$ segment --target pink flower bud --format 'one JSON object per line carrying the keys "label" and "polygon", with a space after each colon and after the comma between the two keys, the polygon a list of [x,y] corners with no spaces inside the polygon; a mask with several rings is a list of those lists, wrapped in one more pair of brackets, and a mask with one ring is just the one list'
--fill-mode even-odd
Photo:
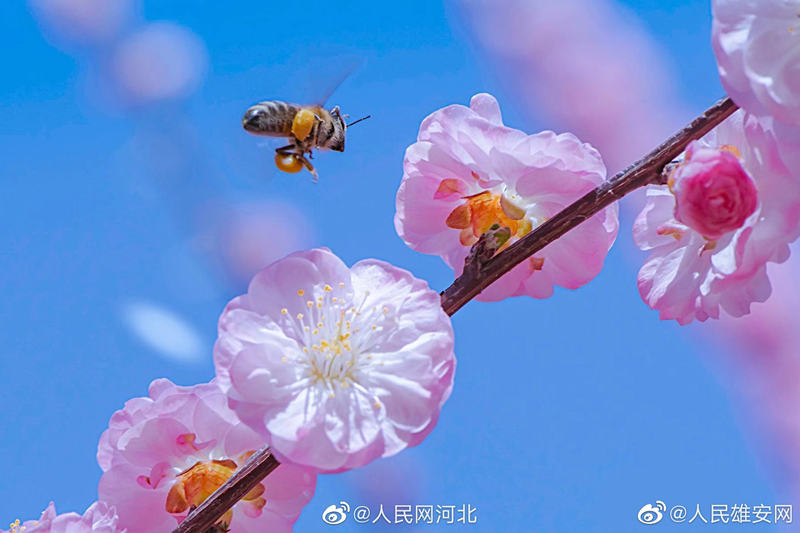
{"label": "pink flower bud", "polygon": [[715,240],[727,233],[740,228],[748,217],[757,209],[758,194],[754,181],[744,169],[739,158],[732,150],[702,147],[695,142],[688,147],[685,162],[679,165],[670,178],[670,187],[676,198],[674,215],[677,220],[690,227],[708,239]]}

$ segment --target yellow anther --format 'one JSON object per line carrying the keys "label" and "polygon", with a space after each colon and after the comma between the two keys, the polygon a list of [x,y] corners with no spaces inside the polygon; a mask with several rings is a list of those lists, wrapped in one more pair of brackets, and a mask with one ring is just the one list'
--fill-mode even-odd
{"label": "yellow anther", "polygon": [[385,306],[383,308],[383,313],[387,313],[389,312],[389,308]]}
{"label": "yellow anther", "polygon": [[288,309],[284,308],[281,309],[281,314],[286,314],[288,313]]}
{"label": "yellow anther", "polygon": [[301,296],[305,295],[304,294],[304,290],[301,289],[297,291],[297,294]]}
{"label": "yellow anther", "polygon": [[372,325],[371,329],[374,330],[378,329],[377,328],[377,326],[376,325]]}
{"label": "yellow anther", "polygon": [[331,300],[334,304],[335,303],[338,301],[337,296],[336,298],[335,296],[331,298]]}
{"label": "yellow anther", "polygon": [[319,328],[323,327],[323,322],[318,322],[317,325],[318,329]]}
{"label": "yellow anther", "polygon": [[312,308],[314,304],[312,301],[307,301],[306,303],[307,307]]}
{"label": "yellow anther", "polygon": [[310,327],[308,326],[304,326],[304,331],[308,332],[309,330],[310,332]]}
{"label": "yellow anther", "polygon": [[281,361],[285,363],[286,362],[288,361],[288,358],[284,356],[281,359]]}
{"label": "yellow anther", "polygon": [[335,399],[335,395],[332,391],[329,395],[329,398],[333,399],[334,397]]}
{"label": "yellow anther", "polygon": [[326,284],[324,287],[324,291],[326,292],[330,292],[332,291],[332,287],[330,285]]}
{"label": "yellow anther", "polygon": [[343,282],[339,282],[338,284],[340,288],[344,288],[345,287],[345,283]]}
{"label": "yellow anther", "polygon": [[301,313],[298,313],[296,316],[296,317],[298,320],[302,320],[304,317],[305,316]]}
{"label": "yellow anther", "polygon": [[313,335],[317,335],[319,332],[319,330],[318,329],[314,329],[312,333]]}
{"label": "yellow anther", "polygon": [[317,303],[317,308],[321,309],[322,307],[322,303],[320,302]]}

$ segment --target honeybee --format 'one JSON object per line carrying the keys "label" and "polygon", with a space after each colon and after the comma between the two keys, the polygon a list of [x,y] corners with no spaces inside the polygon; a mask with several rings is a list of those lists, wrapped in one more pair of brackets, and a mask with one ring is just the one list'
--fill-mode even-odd
{"label": "honeybee", "polygon": [[288,138],[290,144],[276,149],[275,162],[278,169],[288,173],[295,173],[305,168],[313,175],[314,182],[318,180],[318,174],[310,161],[313,149],[325,149],[343,152],[345,145],[345,134],[348,127],[370,117],[366,116],[349,124],[345,124],[345,116],[341,115],[338,105],[329,111],[318,105],[305,106],[281,101],[265,101],[249,107],[242,118],[243,129],[252,134],[262,136]]}

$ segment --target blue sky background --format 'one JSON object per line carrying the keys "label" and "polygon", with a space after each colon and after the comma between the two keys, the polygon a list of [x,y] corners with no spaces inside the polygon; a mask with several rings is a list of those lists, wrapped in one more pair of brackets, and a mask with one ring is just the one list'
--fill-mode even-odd
{"label": "blue sky background", "polygon": [[[185,103],[133,116],[95,103],[90,56],[56,47],[45,38],[22,0],[0,2],[0,295],[0,430],[0,524],[37,516],[51,499],[60,511],[83,511],[95,498],[100,471],[95,459],[97,440],[112,413],[131,397],[145,395],[150,380],[164,376],[186,386],[212,378],[211,350],[219,314],[226,301],[245,290],[241,284],[224,282],[188,244],[191,213],[207,196],[288,200],[301,208],[316,226],[315,244],[328,246],[348,263],[374,256],[411,270],[438,290],[448,285],[453,275],[440,259],[411,252],[393,231],[394,201],[405,147],[414,141],[420,121],[431,111],[451,103],[467,103],[472,94],[489,90],[500,98],[507,124],[533,131],[548,125],[524,121],[452,19],[454,6],[428,0],[282,3],[245,1],[223,4],[206,0],[144,1],[142,13],[149,20],[171,20],[193,29],[206,43],[210,65],[203,87]],[[471,303],[454,317],[459,361],[455,389],[433,434],[418,448],[347,474],[320,477],[317,494],[296,526],[296,531],[321,531],[320,512],[332,502],[470,504],[478,508],[479,524],[463,528],[476,531],[638,531],[637,509],[658,499],[691,507],[741,503],[784,503],[776,492],[720,372],[677,325],[662,322],[640,302],[630,261],[630,224],[625,225],[601,275],[581,291],[558,291],[550,300],[517,299],[495,304]],[[353,116],[371,113],[373,118],[349,132],[346,153],[319,155],[320,183],[313,185],[307,174],[279,175],[272,170],[271,155],[239,129],[242,111],[257,100],[308,94],[311,75],[354,59],[362,65],[329,100]],[[708,42],[710,10],[705,1],[626,0],[680,70],[677,86],[689,111],[700,111],[722,94]],[[165,358],[133,336],[121,319],[121,308],[137,300],[153,301],[181,314],[201,332],[205,355],[191,362]],[[186,170],[166,187],[158,187],[158,167],[141,154],[180,152]],[[698,527],[663,523],[652,527],[666,530]],[[370,530],[346,521],[339,531]],[[419,525],[418,531],[458,529]]]}

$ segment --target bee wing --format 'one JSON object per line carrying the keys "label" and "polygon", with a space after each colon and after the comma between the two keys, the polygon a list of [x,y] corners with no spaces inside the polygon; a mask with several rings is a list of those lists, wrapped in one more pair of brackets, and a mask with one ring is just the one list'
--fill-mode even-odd
{"label": "bee wing", "polygon": [[311,91],[311,97],[308,101],[315,105],[322,106],[326,104],[333,93],[364,63],[364,59],[348,58],[344,58],[328,64],[319,70],[316,77],[317,81],[316,85]]}

